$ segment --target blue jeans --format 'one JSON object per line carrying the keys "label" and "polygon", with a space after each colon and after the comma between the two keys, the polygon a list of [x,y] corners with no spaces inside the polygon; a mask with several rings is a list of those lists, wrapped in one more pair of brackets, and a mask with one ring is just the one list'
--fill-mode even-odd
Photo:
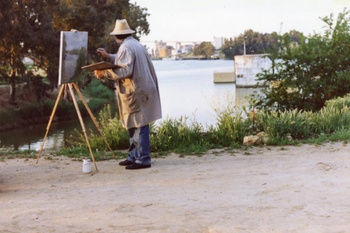
{"label": "blue jeans", "polygon": [[150,152],[149,125],[146,125],[139,128],[134,128],[128,129],[129,133],[130,142],[130,146],[128,152],[128,160],[135,163],[145,165],[150,165],[151,163]]}

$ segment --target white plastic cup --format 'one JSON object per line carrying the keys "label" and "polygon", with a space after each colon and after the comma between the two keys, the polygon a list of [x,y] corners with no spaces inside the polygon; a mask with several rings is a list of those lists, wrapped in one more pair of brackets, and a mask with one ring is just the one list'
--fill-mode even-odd
{"label": "white plastic cup", "polygon": [[83,173],[87,174],[90,173],[91,173],[91,163],[90,159],[83,159],[83,163],[82,168]]}

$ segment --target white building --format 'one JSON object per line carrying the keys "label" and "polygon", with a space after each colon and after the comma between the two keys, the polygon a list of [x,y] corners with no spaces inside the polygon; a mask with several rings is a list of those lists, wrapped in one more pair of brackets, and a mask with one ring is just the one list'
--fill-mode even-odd
{"label": "white building", "polygon": [[[236,78],[236,86],[239,87],[252,87],[257,85],[258,83],[257,77],[256,75],[263,72],[263,70],[268,70],[272,68],[272,61],[265,55],[267,54],[256,54],[252,55],[247,55],[235,56],[234,59],[234,70]],[[263,84],[259,84],[260,87]]]}

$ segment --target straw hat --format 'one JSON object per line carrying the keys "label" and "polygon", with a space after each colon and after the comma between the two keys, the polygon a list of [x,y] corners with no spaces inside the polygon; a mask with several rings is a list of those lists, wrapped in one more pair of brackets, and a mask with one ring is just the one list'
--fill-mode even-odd
{"label": "straw hat", "polygon": [[110,34],[111,35],[122,35],[135,33],[135,31],[130,29],[130,28],[125,18],[120,20],[116,20],[115,28],[114,29]]}

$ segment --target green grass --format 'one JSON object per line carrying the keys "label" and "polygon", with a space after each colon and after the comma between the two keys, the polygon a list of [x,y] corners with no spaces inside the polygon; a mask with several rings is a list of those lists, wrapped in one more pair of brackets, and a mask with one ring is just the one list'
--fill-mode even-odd
{"label": "green grass", "polygon": [[17,151],[5,149],[1,148],[0,151],[0,161],[4,161],[6,159],[23,158],[28,158],[32,159],[37,158],[37,152],[32,150]]}

